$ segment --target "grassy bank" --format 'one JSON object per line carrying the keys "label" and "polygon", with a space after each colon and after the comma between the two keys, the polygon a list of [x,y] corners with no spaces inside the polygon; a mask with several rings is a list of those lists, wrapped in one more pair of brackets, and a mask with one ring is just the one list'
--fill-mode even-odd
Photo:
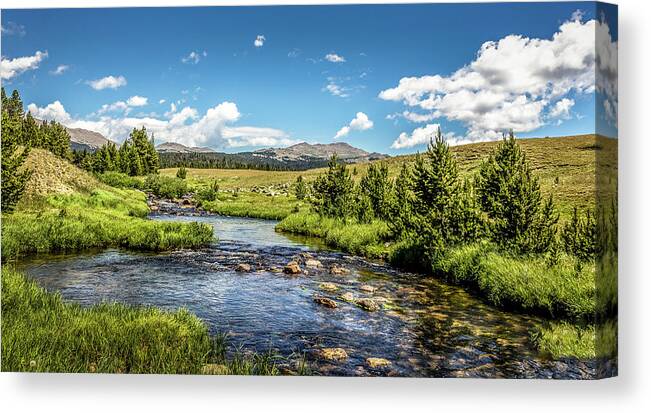
{"label": "grassy bank", "polygon": [[30,154],[27,165],[35,171],[28,184],[26,193],[13,214],[2,214],[2,259],[10,259],[35,253],[78,251],[93,248],[116,247],[138,250],[160,250],[195,247],[209,243],[213,238],[213,230],[208,224],[160,222],[145,219],[149,211],[143,192],[129,189],[119,189],[100,183],[91,175],[46,151],[35,149]]}
{"label": "grassy bank", "polygon": [[386,222],[376,221],[369,224],[361,224],[354,222],[346,222],[340,219],[319,216],[318,214],[309,212],[301,212],[290,215],[279,223],[275,229],[279,231],[322,238],[328,246],[334,247],[349,253],[361,255],[371,258],[379,258],[386,257],[389,250],[382,244],[391,236]]}
{"label": "grassy bank", "polygon": [[308,208],[307,203],[297,200],[295,196],[291,195],[281,196],[270,196],[258,193],[241,191],[230,193],[222,192],[218,193],[217,200],[202,202],[202,206],[206,211],[223,215],[257,218],[277,220],[283,219],[295,212]]}
{"label": "grassy bank", "polygon": [[257,355],[246,355],[239,353],[228,359],[226,355],[227,344],[224,337],[210,338],[205,324],[195,316],[186,310],[170,312],[154,308],[136,308],[114,303],[97,305],[89,308],[83,308],[78,305],[64,302],[58,294],[49,293],[13,269],[2,267],[2,371],[47,372],[61,372],[207,374],[242,374],[271,375],[280,373],[273,354]]}

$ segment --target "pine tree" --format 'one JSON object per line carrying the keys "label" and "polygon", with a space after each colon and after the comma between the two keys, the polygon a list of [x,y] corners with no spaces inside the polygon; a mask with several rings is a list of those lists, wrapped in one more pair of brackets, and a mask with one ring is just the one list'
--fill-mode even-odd
{"label": "pine tree", "polygon": [[412,207],[414,203],[414,195],[411,189],[413,184],[412,168],[406,162],[402,164],[401,170],[393,185],[393,190],[392,201],[389,208],[389,218],[387,222],[391,230],[398,238],[406,236],[410,229],[413,229],[412,218],[413,218]]}
{"label": "pine tree", "polygon": [[354,193],[353,195],[354,183],[350,174],[345,164],[338,162],[337,154],[333,155],[328,164],[328,170],[325,174],[318,177],[313,184],[314,196],[313,202],[317,211],[321,215],[335,217],[346,217],[351,215],[353,211]]}
{"label": "pine tree", "polygon": [[1,160],[1,208],[3,213],[11,213],[25,191],[27,183],[31,175],[31,171],[27,170],[20,170],[24,163],[29,153],[29,147],[19,148],[19,139],[21,135],[22,126],[19,118],[15,118],[10,115],[9,108],[3,105],[2,112],[2,123]]}
{"label": "pine tree", "polygon": [[370,163],[367,174],[361,179],[359,187],[361,191],[368,199],[370,203],[372,212],[375,217],[385,220],[388,218],[391,201],[392,191],[392,184],[388,176],[388,165],[384,162],[378,164]]}
{"label": "pine tree", "polygon": [[187,171],[185,167],[186,166],[182,166],[177,170],[176,177],[181,179],[185,179],[187,175]]}
{"label": "pine tree", "polygon": [[294,187],[296,198],[299,200],[303,200],[308,194],[309,189],[308,186],[301,175],[299,175],[296,180],[295,186]]}
{"label": "pine tree", "polygon": [[22,142],[21,144],[32,147],[43,147],[42,142],[40,138],[40,130],[39,126],[29,111],[25,117],[22,123]]}
{"label": "pine tree", "polygon": [[499,244],[523,252],[544,252],[552,243],[556,233],[555,225],[558,218],[551,198],[543,205],[539,182],[532,174],[530,167],[512,132],[509,133],[481,166],[475,182],[480,206],[488,217],[488,226],[493,240]]}

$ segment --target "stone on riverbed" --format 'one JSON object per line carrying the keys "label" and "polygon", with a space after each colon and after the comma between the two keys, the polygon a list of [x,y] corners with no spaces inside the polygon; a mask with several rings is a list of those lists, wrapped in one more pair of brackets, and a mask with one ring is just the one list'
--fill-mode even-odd
{"label": "stone on riverbed", "polygon": [[366,359],[366,363],[372,368],[378,368],[387,367],[391,365],[392,364],[389,360],[382,358],[372,357],[370,357]]}
{"label": "stone on riverbed", "polygon": [[317,268],[322,267],[322,263],[319,261],[315,259],[308,259],[305,261],[305,265],[308,267]]}
{"label": "stone on riverbed", "polygon": [[355,299],[353,293],[349,292],[346,292],[340,296],[341,299],[348,302],[353,302]]}
{"label": "stone on riverbed", "polygon": [[373,312],[379,310],[379,305],[374,300],[367,298],[362,298],[355,301],[356,305],[366,311]]}
{"label": "stone on riverbed", "polygon": [[315,303],[322,305],[329,308],[337,308],[337,303],[333,300],[329,298],[320,296],[315,296],[313,299]]}
{"label": "stone on riverbed", "polygon": [[235,270],[235,271],[240,272],[249,272],[251,271],[251,267],[249,264],[243,263],[239,263],[241,264],[238,264]]}
{"label": "stone on riverbed", "polygon": [[351,273],[349,272],[351,271],[346,268],[339,266],[335,265],[330,268],[330,274],[335,275],[341,275]]}
{"label": "stone on riverbed", "polygon": [[372,293],[376,291],[376,287],[366,284],[365,284],[361,286],[360,285],[360,290],[364,292],[371,293]]}
{"label": "stone on riverbed", "polygon": [[319,284],[319,288],[322,290],[327,291],[335,291],[339,288],[333,283],[328,282],[324,282]]}
{"label": "stone on riverbed", "polygon": [[301,269],[297,262],[293,261],[291,261],[284,267],[283,272],[287,274],[299,274],[301,273]]}
{"label": "stone on riverbed", "polygon": [[319,351],[319,355],[324,359],[331,361],[339,361],[344,360],[348,358],[348,354],[344,349],[340,348],[324,348]]}

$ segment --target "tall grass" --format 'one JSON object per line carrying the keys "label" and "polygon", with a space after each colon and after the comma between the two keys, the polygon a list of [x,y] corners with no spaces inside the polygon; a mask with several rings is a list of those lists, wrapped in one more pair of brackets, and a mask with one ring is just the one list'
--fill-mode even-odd
{"label": "tall grass", "polygon": [[148,212],[143,192],[128,190],[107,190],[97,189],[88,194],[57,194],[40,201],[38,205],[32,205],[10,215],[2,215],[2,258],[14,258],[35,253],[62,252],[78,251],[91,248],[120,247],[129,249],[154,251],[171,249],[196,247],[210,243],[213,239],[213,230],[208,224],[190,223],[160,222],[144,219]]}
{"label": "tall grass", "polygon": [[279,359],[273,353],[259,354],[245,354],[239,351],[227,358],[228,345],[223,334],[211,339],[205,323],[185,309],[171,312],[151,307],[131,307],[116,303],[105,303],[87,308],[63,301],[60,295],[48,292],[15,270],[4,266],[2,270],[2,354],[1,363],[2,371],[53,372],[207,374],[240,374],[273,375],[280,373],[277,364]]}
{"label": "tall grass", "polygon": [[236,216],[255,218],[278,220],[284,219],[292,213],[304,209],[308,208],[307,204],[296,199],[293,195],[283,196],[270,196],[263,194],[251,192],[243,192],[229,193],[219,192],[216,200],[202,202],[201,206],[207,211],[223,215]]}
{"label": "tall grass", "polygon": [[384,256],[387,251],[383,244],[391,235],[386,222],[376,220],[369,224],[361,224],[336,218],[323,217],[311,212],[301,212],[287,216],[275,228],[279,231],[318,237],[324,239],[327,245],[338,248],[350,253],[362,255],[371,258],[379,258]]}

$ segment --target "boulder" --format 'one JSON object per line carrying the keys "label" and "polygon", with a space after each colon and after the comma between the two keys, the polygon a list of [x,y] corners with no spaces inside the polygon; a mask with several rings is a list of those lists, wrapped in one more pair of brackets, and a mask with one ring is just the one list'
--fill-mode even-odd
{"label": "boulder", "polygon": [[366,363],[372,368],[378,368],[387,367],[391,365],[392,364],[389,360],[382,358],[372,357],[370,357],[366,359]]}
{"label": "boulder", "polygon": [[348,354],[344,349],[340,348],[324,348],[319,350],[319,354],[321,358],[332,361],[339,361],[344,360],[348,358]]}
{"label": "boulder", "polygon": [[301,269],[297,262],[293,261],[291,261],[283,268],[283,272],[287,274],[299,274],[301,273]]}
{"label": "boulder", "polygon": [[320,296],[315,296],[313,299],[315,303],[322,305],[329,308],[337,308],[337,303],[333,300],[329,298]]}
{"label": "boulder", "polygon": [[235,270],[235,271],[240,272],[249,272],[251,271],[251,267],[249,264],[243,263],[239,263],[241,264],[238,264]]}
{"label": "boulder", "polygon": [[355,304],[361,308],[366,311],[373,312],[379,310],[379,305],[374,300],[367,298],[362,298],[355,301]]}

